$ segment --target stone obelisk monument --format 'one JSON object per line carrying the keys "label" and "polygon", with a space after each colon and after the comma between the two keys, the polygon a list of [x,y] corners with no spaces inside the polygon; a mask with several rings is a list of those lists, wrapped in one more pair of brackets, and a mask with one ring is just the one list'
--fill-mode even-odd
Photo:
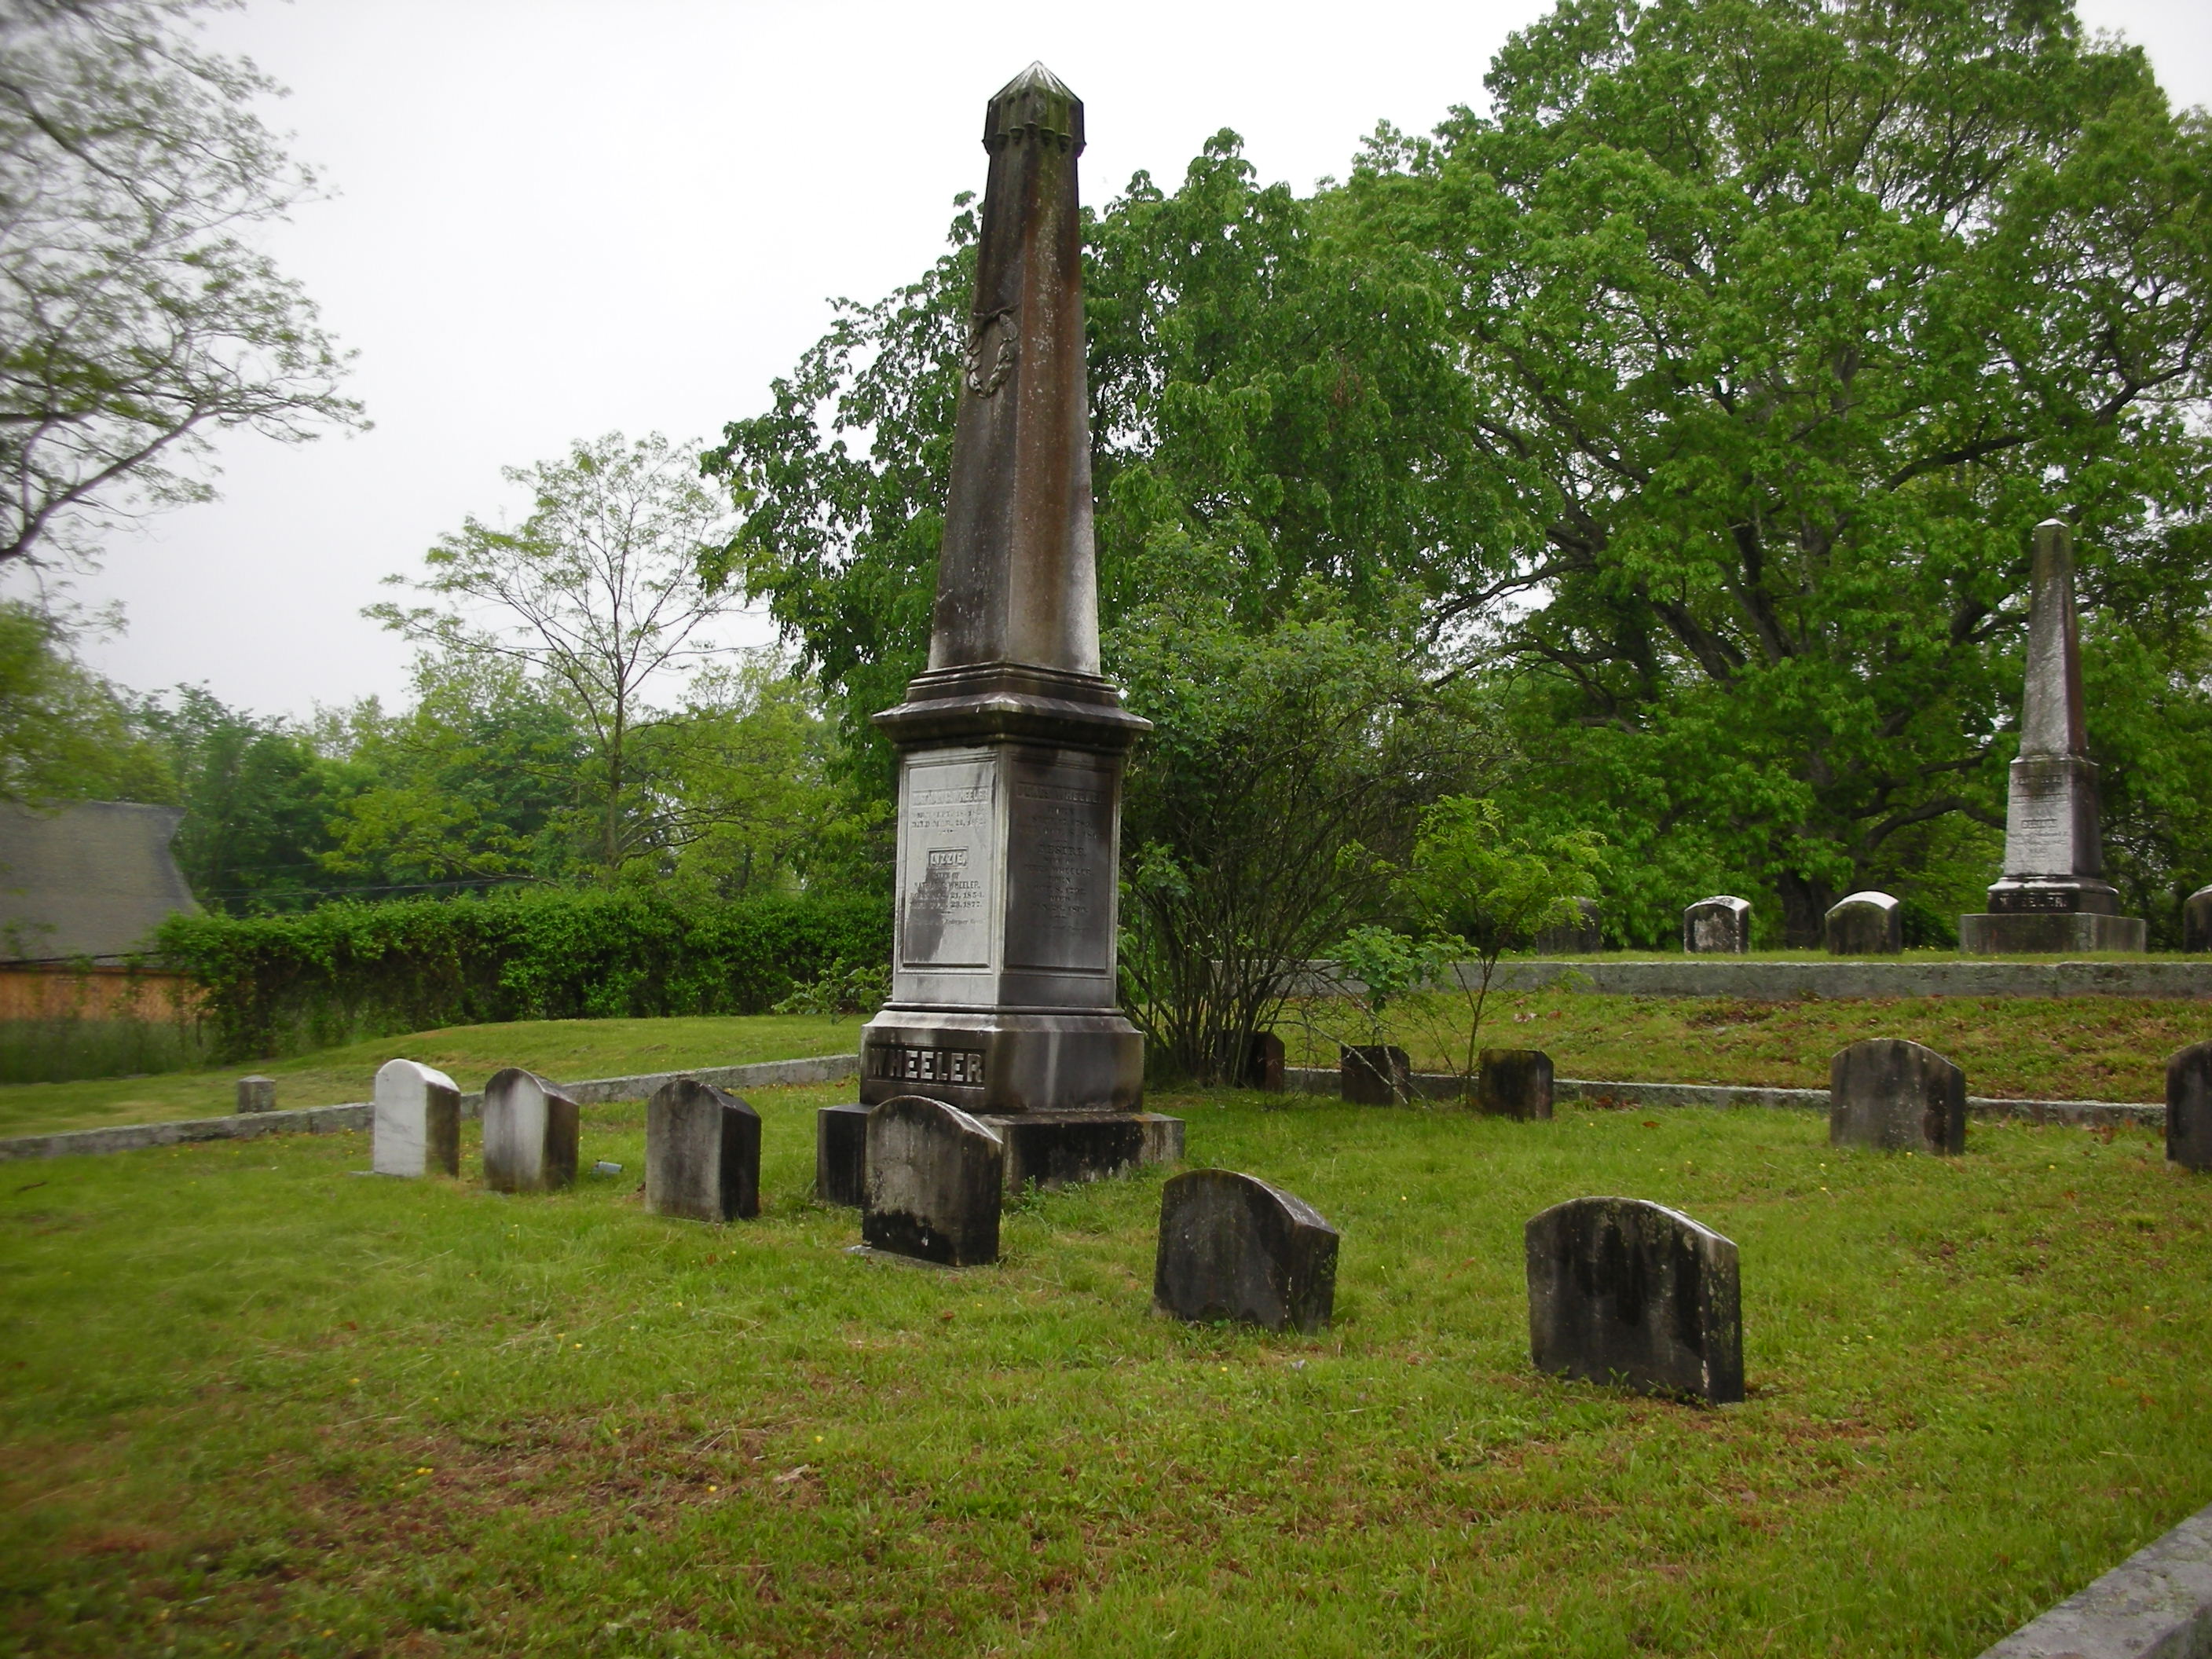
{"label": "stone obelisk monument", "polygon": [[1099,661],[1077,167],[1084,143],[1082,101],[1040,64],[1033,64],[989,100],[982,142],[991,158],[980,230],[977,285],[962,374],[929,660],[901,704],[874,717],[901,750],[892,998],[862,1031],[860,1103],[820,1115],[817,1190],[833,1201],[860,1202],[866,1107],[902,1096],[926,1095],[980,1117],[1006,1139],[1007,1185],[1085,1178],[1180,1153],[1180,1122],[1142,1113],[1142,1037],[1118,1008],[1115,959],[1120,788],[1126,750],[1149,724],[1123,708]]}
{"label": "stone obelisk monument", "polygon": [[2118,894],[2103,878],[2095,765],[2087,758],[2070,530],[2054,519],[2035,527],[2027,663],[2019,757],[2011,763],[2004,863],[2002,878],[1989,889],[1988,912],[1960,917],[1961,949],[1991,953],[2142,951],[2146,945],[2146,922],[2120,915]]}

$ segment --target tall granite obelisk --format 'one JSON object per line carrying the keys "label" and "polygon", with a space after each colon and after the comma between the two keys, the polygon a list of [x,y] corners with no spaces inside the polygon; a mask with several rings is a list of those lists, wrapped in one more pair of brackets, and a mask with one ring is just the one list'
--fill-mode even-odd
{"label": "tall granite obelisk", "polygon": [[2070,531],[2063,522],[2051,519],[2035,529],[2027,661],[2019,756],[2011,764],[2003,873],[1989,890],[1989,910],[1960,918],[1962,950],[1992,953],[2142,951],[2146,945],[2146,922],[2120,915],[2118,891],[2103,878],[2095,765],[2087,758]]}
{"label": "tall granite obelisk", "polygon": [[991,159],[980,231],[977,285],[962,374],[928,668],[909,683],[905,702],[874,717],[902,751],[892,999],[863,1030],[860,1103],[822,1113],[817,1141],[817,1191],[832,1200],[859,1202],[864,1108],[902,1095],[927,1095],[982,1118],[1007,1138],[1007,1183],[1079,1178],[1180,1153],[1180,1123],[1142,1112],[1142,1037],[1119,1009],[1115,964],[1119,799],[1126,750],[1149,724],[1127,711],[1099,668],[1077,167],[1084,141],[1082,101],[1040,64],[1033,64],[989,100],[982,142]]}

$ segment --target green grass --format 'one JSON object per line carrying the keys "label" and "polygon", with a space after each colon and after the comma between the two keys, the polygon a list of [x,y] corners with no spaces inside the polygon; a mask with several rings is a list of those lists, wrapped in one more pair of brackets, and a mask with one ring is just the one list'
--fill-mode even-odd
{"label": "green grass", "polygon": [[[587,1109],[584,1156],[627,1166],[557,1197],[498,1199],[465,1182],[366,1180],[363,1136],[297,1137],[9,1166],[0,1184],[0,1651],[65,1655],[1971,1655],[2212,1498],[2212,1413],[2203,1410],[2209,1183],[2166,1167],[2150,1136],[1977,1123],[1960,1160],[1834,1153],[1813,1113],[1567,1111],[1545,1125],[1242,1094],[1154,1100],[1188,1118],[1192,1160],[1253,1170],[1312,1200],[1344,1233],[1335,1328],[1316,1339],[1174,1325],[1147,1310],[1159,1174],[1025,1200],[1007,1216],[1004,1262],[957,1275],[853,1258],[856,1218],[809,1199],[815,1091],[764,1091],[766,1214],[723,1229],[646,1217],[635,1194],[642,1118],[635,1106]],[[1749,1401],[1715,1412],[1536,1377],[1526,1362],[1521,1225],[1559,1198],[1613,1191],[1678,1205],[1741,1247]]]}
{"label": "green grass", "polygon": [[495,1071],[521,1065],[559,1081],[857,1052],[859,1022],[854,1018],[772,1015],[751,1017],[538,1021],[453,1028],[361,1042],[283,1060],[157,1076],[0,1086],[0,1136],[228,1115],[234,1110],[236,1079],[256,1072],[276,1078],[280,1109],[368,1100],[375,1070],[390,1058],[407,1056],[446,1071],[465,1091],[478,1091]]}
{"label": "green grass", "polygon": [[[1728,999],[1634,998],[1556,992],[1492,994],[1484,1016],[1483,1045],[1540,1048],[1551,1054],[1559,1075],[1619,1081],[1717,1083],[1826,1089],[1832,1055],[1851,1042],[1869,1036],[1910,1037],[1948,1056],[1966,1070],[1970,1093],[1996,1097],[2160,1102],[2166,1057],[2179,1048],[2212,1037],[2212,1003],[2091,997],[2060,999],[1954,998],[1755,1002]],[[1418,1009],[1393,1012],[1391,1037],[1408,1048],[1417,1069],[1449,1069],[1465,1061],[1461,1000],[1438,999],[1429,1014]],[[1341,1003],[1322,1002],[1289,1009],[1278,1025],[1291,1064],[1334,1066],[1337,1040],[1367,1041]]]}

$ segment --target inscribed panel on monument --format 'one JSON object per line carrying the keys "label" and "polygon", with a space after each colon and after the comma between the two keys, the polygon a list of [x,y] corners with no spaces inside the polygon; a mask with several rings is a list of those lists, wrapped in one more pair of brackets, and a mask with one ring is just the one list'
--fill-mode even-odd
{"label": "inscribed panel on monument", "polygon": [[1009,967],[1111,975],[1114,961],[1115,778],[1111,764],[1086,755],[1042,756],[1017,753],[1009,757],[1009,895],[1006,959]]}
{"label": "inscribed panel on monument", "polygon": [[990,963],[995,768],[987,752],[969,751],[949,756],[922,755],[907,763],[900,853],[902,961],[909,967],[987,967]]}

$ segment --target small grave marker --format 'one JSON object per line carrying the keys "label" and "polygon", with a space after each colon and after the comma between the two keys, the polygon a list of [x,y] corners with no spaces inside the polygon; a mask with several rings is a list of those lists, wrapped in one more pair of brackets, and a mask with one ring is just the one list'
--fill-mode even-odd
{"label": "small grave marker", "polygon": [[1964,1152],[1966,1138],[1966,1079],[1964,1071],[1935,1051],[1908,1040],[1874,1038],[1852,1044],[1832,1057],[1830,1075],[1830,1144],[1954,1155]]}
{"label": "small grave marker", "polygon": [[1532,1358],[1540,1371],[1723,1405],[1744,1398],[1738,1258],[1735,1243],[1681,1213],[1649,1201],[1622,1197],[1585,1197],[1555,1205],[1526,1224],[1525,1243]]}
{"label": "small grave marker", "polygon": [[236,1086],[235,1112],[239,1114],[264,1113],[276,1110],[276,1082],[272,1078],[257,1074],[239,1079]]}
{"label": "small grave marker", "polygon": [[1903,951],[1901,903],[1893,896],[1868,890],[1850,894],[1829,908],[1824,918],[1824,947],[1831,955],[1897,954]]}
{"label": "small grave marker", "polygon": [[877,1104],[867,1115],[862,1238],[867,1247],[947,1266],[962,1267],[995,1261],[998,1257],[1006,1150],[999,1134],[973,1117],[942,1102],[907,1095]]}
{"label": "small grave marker", "polygon": [[1155,1304],[1164,1313],[1194,1322],[1229,1320],[1312,1333],[1326,1328],[1331,1318],[1340,1236],[1310,1205],[1248,1174],[1211,1168],[1187,1172],[1167,1181],[1163,1189],[1154,1291]]}
{"label": "small grave marker", "polygon": [[1550,1121],[1553,1116],[1553,1063],[1547,1052],[1531,1049],[1486,1048],[1480,1050],[1477,1091],[1478,1105],[1484,1113],[1522,1121]]}
{"label": "small grave marker", "polygon": [[661,1085],[647,1103],[645,1207],[651,1213],[717,1222],[758,1215],[761,1119],[743,1098],[685,1076]]}
{"label": "small grave marker", "polygon": [[510,1067],[497,1073],[486,1085],[483,1110],[484,1180],[494,1191],[517,1193],[556,1190],[574,1185],[578,1171],[580,1114],[577,1103],[554,1084],[524,1069]]}
{"label": "small grave marker", "polygon": [[1745,953],[1749,950],[1752,907],[1747,901],[1731,896],[1715,896],[1686,907],[1683,920],[1683,949],[1691,953]]}
{"label": "small grave marker", "polygon": [[408,1059],[393,1059],[380,1067],[374,1077],[373,1097],[372,1165],[375,1173],[402,1177],[418,1177],[432,1173],[457,1176],[459,1166],[460,1093],[452,1079],[442,1072]]}
{"label": "small grave marker", "polygon": [[2166,1070],[2165,1136],[2167,1158],[2187,1168],[2200,1170],[2212,1169],[2212,1042],[2203,1042],[2182,1049],[2170,1058]]}
{"label": "small grave marker", "polygon": [[1341,1097],[1350,1104],[1391,1105],[1412,1099],[1413,1095],[1410,1059],[1406,1050],[1395,1045],[1340,1045],[1340,1079]]}

